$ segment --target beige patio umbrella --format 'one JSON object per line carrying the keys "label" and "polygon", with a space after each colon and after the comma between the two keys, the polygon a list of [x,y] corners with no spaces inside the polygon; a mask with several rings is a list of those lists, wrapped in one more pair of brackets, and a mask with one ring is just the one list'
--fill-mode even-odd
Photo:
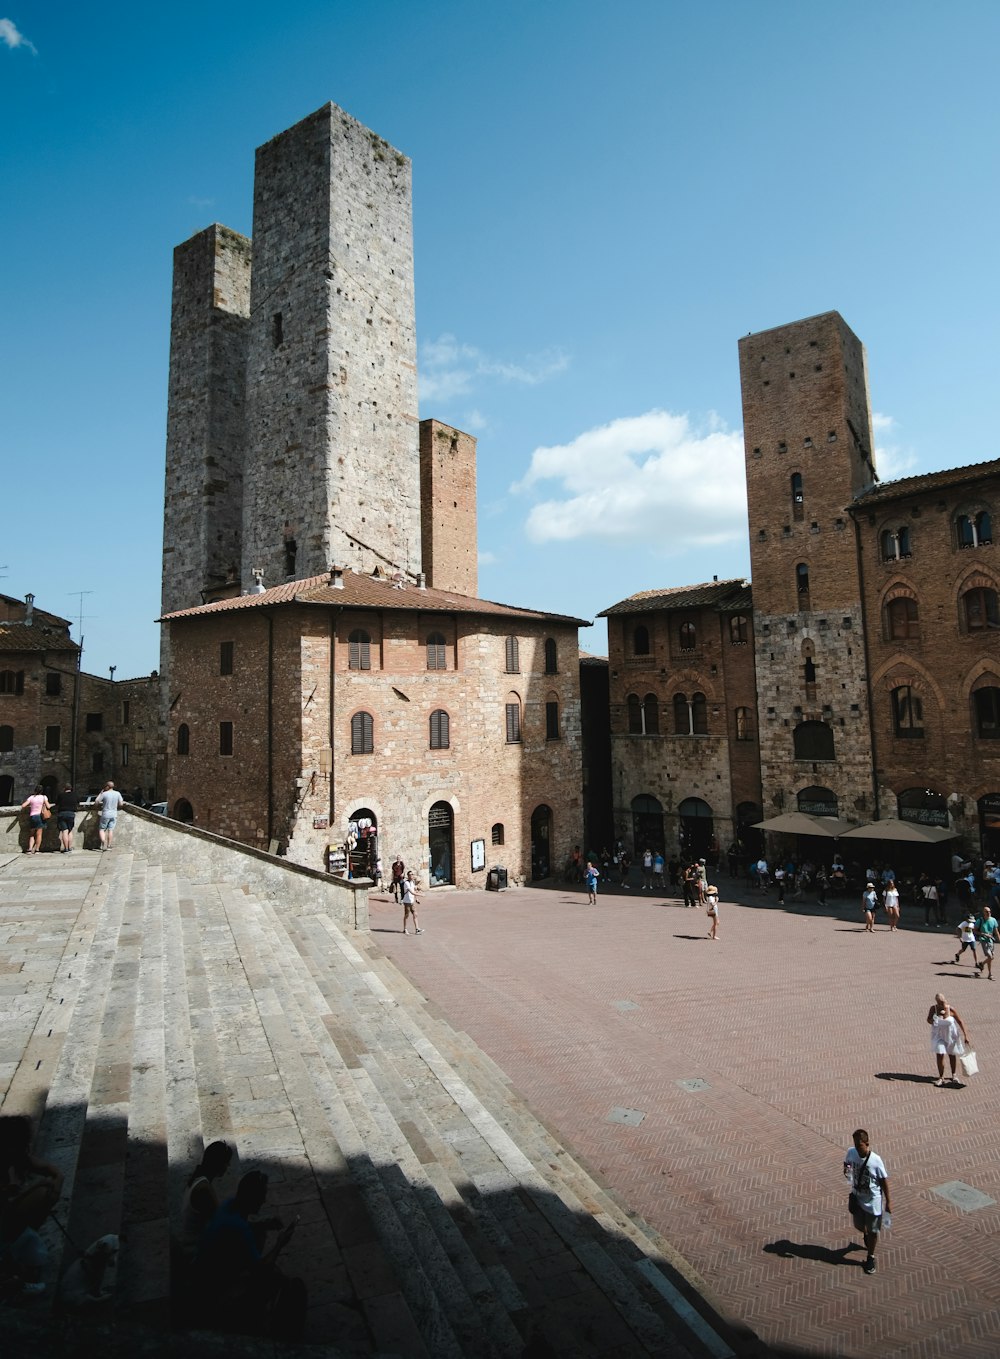
{"label": "beige patio umbrella", "polygon": [[896,818],[887,819],[864,824],[845,832],[843,838],[849,838],[930,844],[958,838],[958,833],[944,828],[931,826],[900,820]]}
{"label": "beige patio umbrella", "polygon": [[796,811],[783,814],[755,824],[753,828],[779,833],[817,836],[829,838],[836,838],[846,834],[853,823],[838,818],[814,816]]}

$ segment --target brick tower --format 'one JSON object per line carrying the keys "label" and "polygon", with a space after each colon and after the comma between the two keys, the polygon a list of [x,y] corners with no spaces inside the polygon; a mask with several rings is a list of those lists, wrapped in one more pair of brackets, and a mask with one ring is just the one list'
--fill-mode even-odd
{"label": "brick tower", "polygon": [[474,596],[478,593],[476,486],[476,439],[432,418],[420,423],[420,459],[423,568],[428,586]]}
{"label": "brick tower", "polygon": [[321,572],[333,562],[368,571],[376,565],[417,572],[421,569],[420,480],[418,439],[410,160],[331,103],[258,149],[256,160],[247,398],[247,452],[244,477],[242,587],[250,588],[254,569],[261,569],[267,586]]}
{"label": "brick tower", "polygon": [[742,338],[739,342],[752,572],[761,762],[765,817],[784,811],[833,811],[832,794],[838,816],[860,821],[875,815],[860,578],[854,528],[846,506],[876,481],[864,346],[835,311]]}

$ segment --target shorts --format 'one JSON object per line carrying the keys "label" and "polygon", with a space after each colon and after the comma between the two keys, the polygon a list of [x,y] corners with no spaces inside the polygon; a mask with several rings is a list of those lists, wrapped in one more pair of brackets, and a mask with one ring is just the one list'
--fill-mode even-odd
{"label": "shorts", "polygon": [[993,937],[984,937],[979,941],[981,946],[984,957],[991,958],[994,956],[995,948],[995,943]]}
{"label": "shorts", "polygon": [[860,1208],[856,1209],[852,1208],[851,1213],[854,1227],[858,1232],[876,1235],[880,1232],[882,1223],[882,1213],[874,1214],[866,1212]]}
{"label": "shorts", "polygon": [[116,824],[117,816],[104,817],[102,816],[99,821],[99,826],[101,830],[106,831],[113,830]]}
{"label": "shorts", "polygon": [[29,825],[31,829],[38,829],[44,827],[44,818],[40,815],[31,815],[29,818]]}
{"label": "shorts", "polygon": [[75,825],[75,814],[71,812],[60,812],[58,815],[58,827],[60,831],[69,831],[74,829]]}

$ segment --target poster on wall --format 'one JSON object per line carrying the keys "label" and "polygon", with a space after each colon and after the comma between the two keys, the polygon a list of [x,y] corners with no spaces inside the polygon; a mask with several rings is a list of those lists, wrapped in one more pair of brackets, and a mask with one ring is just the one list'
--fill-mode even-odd
{"label": "poster on wall", "polygon": [[479,839],[471,841],[471,868],[473,872],[482,871],[485,867],[485,839]]}

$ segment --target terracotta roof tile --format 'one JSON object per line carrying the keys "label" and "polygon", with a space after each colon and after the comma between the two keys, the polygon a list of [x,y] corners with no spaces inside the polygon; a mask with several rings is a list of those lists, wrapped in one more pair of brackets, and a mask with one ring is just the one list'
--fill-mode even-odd
{"label": "terracotta roof tile", "polygon": [[295,604],[329,606],[346,608],[458,613],[557,621],[587,627],[589,620],[502,604],[453,592],[419,587],[408,579],[401,588],[388,577],[377,578],[345,568],[342,587],[331,586],[329,573],[283,584],[259,593],[244,595],[166,614],[160,621],[171,621],[191,617],[204,617],[238,610]]}
{"label": "terracotta roof tile", "polygon": [[855,499],[851,507],[864,507],[882,501],[979,481],[987,478],[1000,476],[1000,458],[970,465],[879,483]]}
{"label": "terracotta roof tile", "polygon": [[63,630],[41,626],[37,624],[27,625],[20,623],[0,623],[0,651],[9,653],[37,651],[63,651],[78,652],[79,647]]}
{"label": "terracotta roof tile", "polygon": [[641,591],[597,614],[605,617],[613,615],[704,607],[714,608],[722,612],[750,611],[752,607],[751,586],[744,578],[652,590]]}

